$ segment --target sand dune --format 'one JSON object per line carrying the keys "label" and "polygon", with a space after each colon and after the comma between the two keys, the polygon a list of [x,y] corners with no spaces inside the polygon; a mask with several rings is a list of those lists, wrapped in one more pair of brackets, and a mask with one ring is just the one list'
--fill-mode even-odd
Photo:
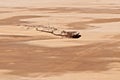
{"label": "sand dune", "polygon": [[[61,80],[120,80],[119,73],[120,75],[120,26],[120,0],[111,0],[107,1],[103,0],[42,0],[14,0],[5,0],[0,2],[0,59],[0,79],[3,80]],[[35,28],[28,28],[21,26],[24,24],[33,25],[37,25],[50,26],[55,27],[61,30],[74,31],[79,31],[82,37],[78,39],[71,39],[62,37],[58,37],[54,35],[48,33],[36,31]]]}

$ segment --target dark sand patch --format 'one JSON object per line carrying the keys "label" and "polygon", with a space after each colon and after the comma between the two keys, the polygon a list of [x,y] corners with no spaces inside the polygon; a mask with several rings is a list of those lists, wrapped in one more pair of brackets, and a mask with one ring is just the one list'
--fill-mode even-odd
{"label": "dark sand patch", "polygon": [[43,16],[29,15],[23,15],[21,16],[15,16],[3,19],[0,19],[0,25],[17,25],[23,23],[29,23],[29,21],[21,21],[21,19],[25,19],[34,18],[47,17],[49,16]]}
{"label": "dark sand patch", "polygon": [[79,22],[75,22],[67,24],[66,26],[71,27],[69,28],[80,29],[84,29],[92,27],[93,28],[95,26],[91,26],[88,24],[101,23],[107,23],[116,22],[120,22],[120,18],[111,18],[109,19],[94,19],[90,21]]}
{"label": "dark sand patch", "polygon": [[9,8],[16,9],[28,9],[30,8],[24,7],[11,7]]}
{"label": "dark sand patch", "polygon": [[107,23],[116,22],[120,22],[120,18],[110,18],[108,19],[92,19],[94,20],[83,22],[87,24],[98,23]]}
{"label": "dark sand patch", "polygon": [[9,7],[5,6],[7,7],[0,7],[1,8],[12,9],[30,9],[27,7]]}
{"label": "dark sand patch", "polygon": [[0,11],[0,13],[8,13],[12,11],[10,11]]}
{"label": "dark sand patch", "polygon": [[[49,48],[39,47],[27,45],[13,43],[7,42],[3,42],[5,43],[0,44],[0,69],[11,70],[13,71],[8,73],[8,74],[12,75],[27,76],[28,74],[41,73],[47,75],[56,75],[69,72],[73,72],[88,71],[98,72],[101,71],[109,70],[110,68],[107,67],[109,63],[116,62],[120,62],[119,60],[112,60],[112,57],[116,58],[120,58],[120,49],[116,48],[119,46],[120,46],[120,42],[105,42],[96,44],[88,45],[77,47],[58,48]],[[101,60],[98,58],[102,58],[104,59],[106,57],[111,59],[109,60]]]}
{"label": "dark sand patch", "polygon": [[85,24],[82,22],[71,22],[73,23],[69,23],[65,26],[67,26],[71,29],[87,29],[91,27],[90,25]]}
{"label": "dark sand patch", "polygon": [[41,36],[42,35],[38,36],[31,36],[17,35],[0,35],[0,42],[17,42],[21,41],[19,42],[24,41],[38,40],[42,40],[51,39],[55,39],[55,38],[48,36],[43,36],[45,35]]}
{"label": "dark sand patch", "polygon": [[80,13],[101,13],[99,14],[103,13],[116,14],[120,14],[120,9],[103,9],[89,8],[79,8],[65,7],[53,7],[51,8],[31,8],[28,10],[33,11],[47,11],[53,13],[69,13],[73,12]]}
{"label": "dark sand patch", "polygon": [[120,34],[117,35],[111,37],[114,39],[120,39]]}

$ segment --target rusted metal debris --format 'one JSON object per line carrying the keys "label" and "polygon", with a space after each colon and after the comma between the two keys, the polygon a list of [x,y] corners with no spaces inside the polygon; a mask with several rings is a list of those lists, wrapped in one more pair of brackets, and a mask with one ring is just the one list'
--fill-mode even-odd
{"label": "rusted metal debris", "polygon": [[[25,29],[35,28],[36,32],[37,31],[43,32],[50,33],[56,36],[60,36],[68,38],[80,38],[81,36],[79,32],[75,31],[70,31],[62,30],[58,30],[57,28],[49,26],[37,25],[17,25],[19,26],[23,26],[28,27]],[[61,33],[56,33],[57,31]]]}

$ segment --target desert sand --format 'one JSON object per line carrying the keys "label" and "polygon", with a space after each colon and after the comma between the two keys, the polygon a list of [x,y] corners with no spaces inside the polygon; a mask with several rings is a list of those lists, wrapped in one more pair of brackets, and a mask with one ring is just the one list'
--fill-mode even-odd
{"label": "desert sand", "polygon": [[[0,80],[120,80],[120,0],[63,0],[5,0],[0,2]],[[57,36],[53,35],[49,33],[41,32],[36,31],[34,28],[27,29],[25,26],[17,26],[22,24],[52,26],[61,30],[74,30],[79,32],[83,36],[78,39],[74,39]]]}

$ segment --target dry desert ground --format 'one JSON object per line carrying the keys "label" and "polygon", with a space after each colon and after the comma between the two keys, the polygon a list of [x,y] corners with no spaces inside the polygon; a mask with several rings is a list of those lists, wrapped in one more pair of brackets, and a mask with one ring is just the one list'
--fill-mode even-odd
{"label": "dry desert ground", "polygon": [[[0,80],[120,80],[120,0],[0,0]],[[74,30],[79,32],[83,36],[78,39],[74,39],[56,36],[49,33],[41,32],[37,31],[33,28],[28,29],[24,26],[17,26],[21,24],[50,26],[53,26],[61,30]]]}

